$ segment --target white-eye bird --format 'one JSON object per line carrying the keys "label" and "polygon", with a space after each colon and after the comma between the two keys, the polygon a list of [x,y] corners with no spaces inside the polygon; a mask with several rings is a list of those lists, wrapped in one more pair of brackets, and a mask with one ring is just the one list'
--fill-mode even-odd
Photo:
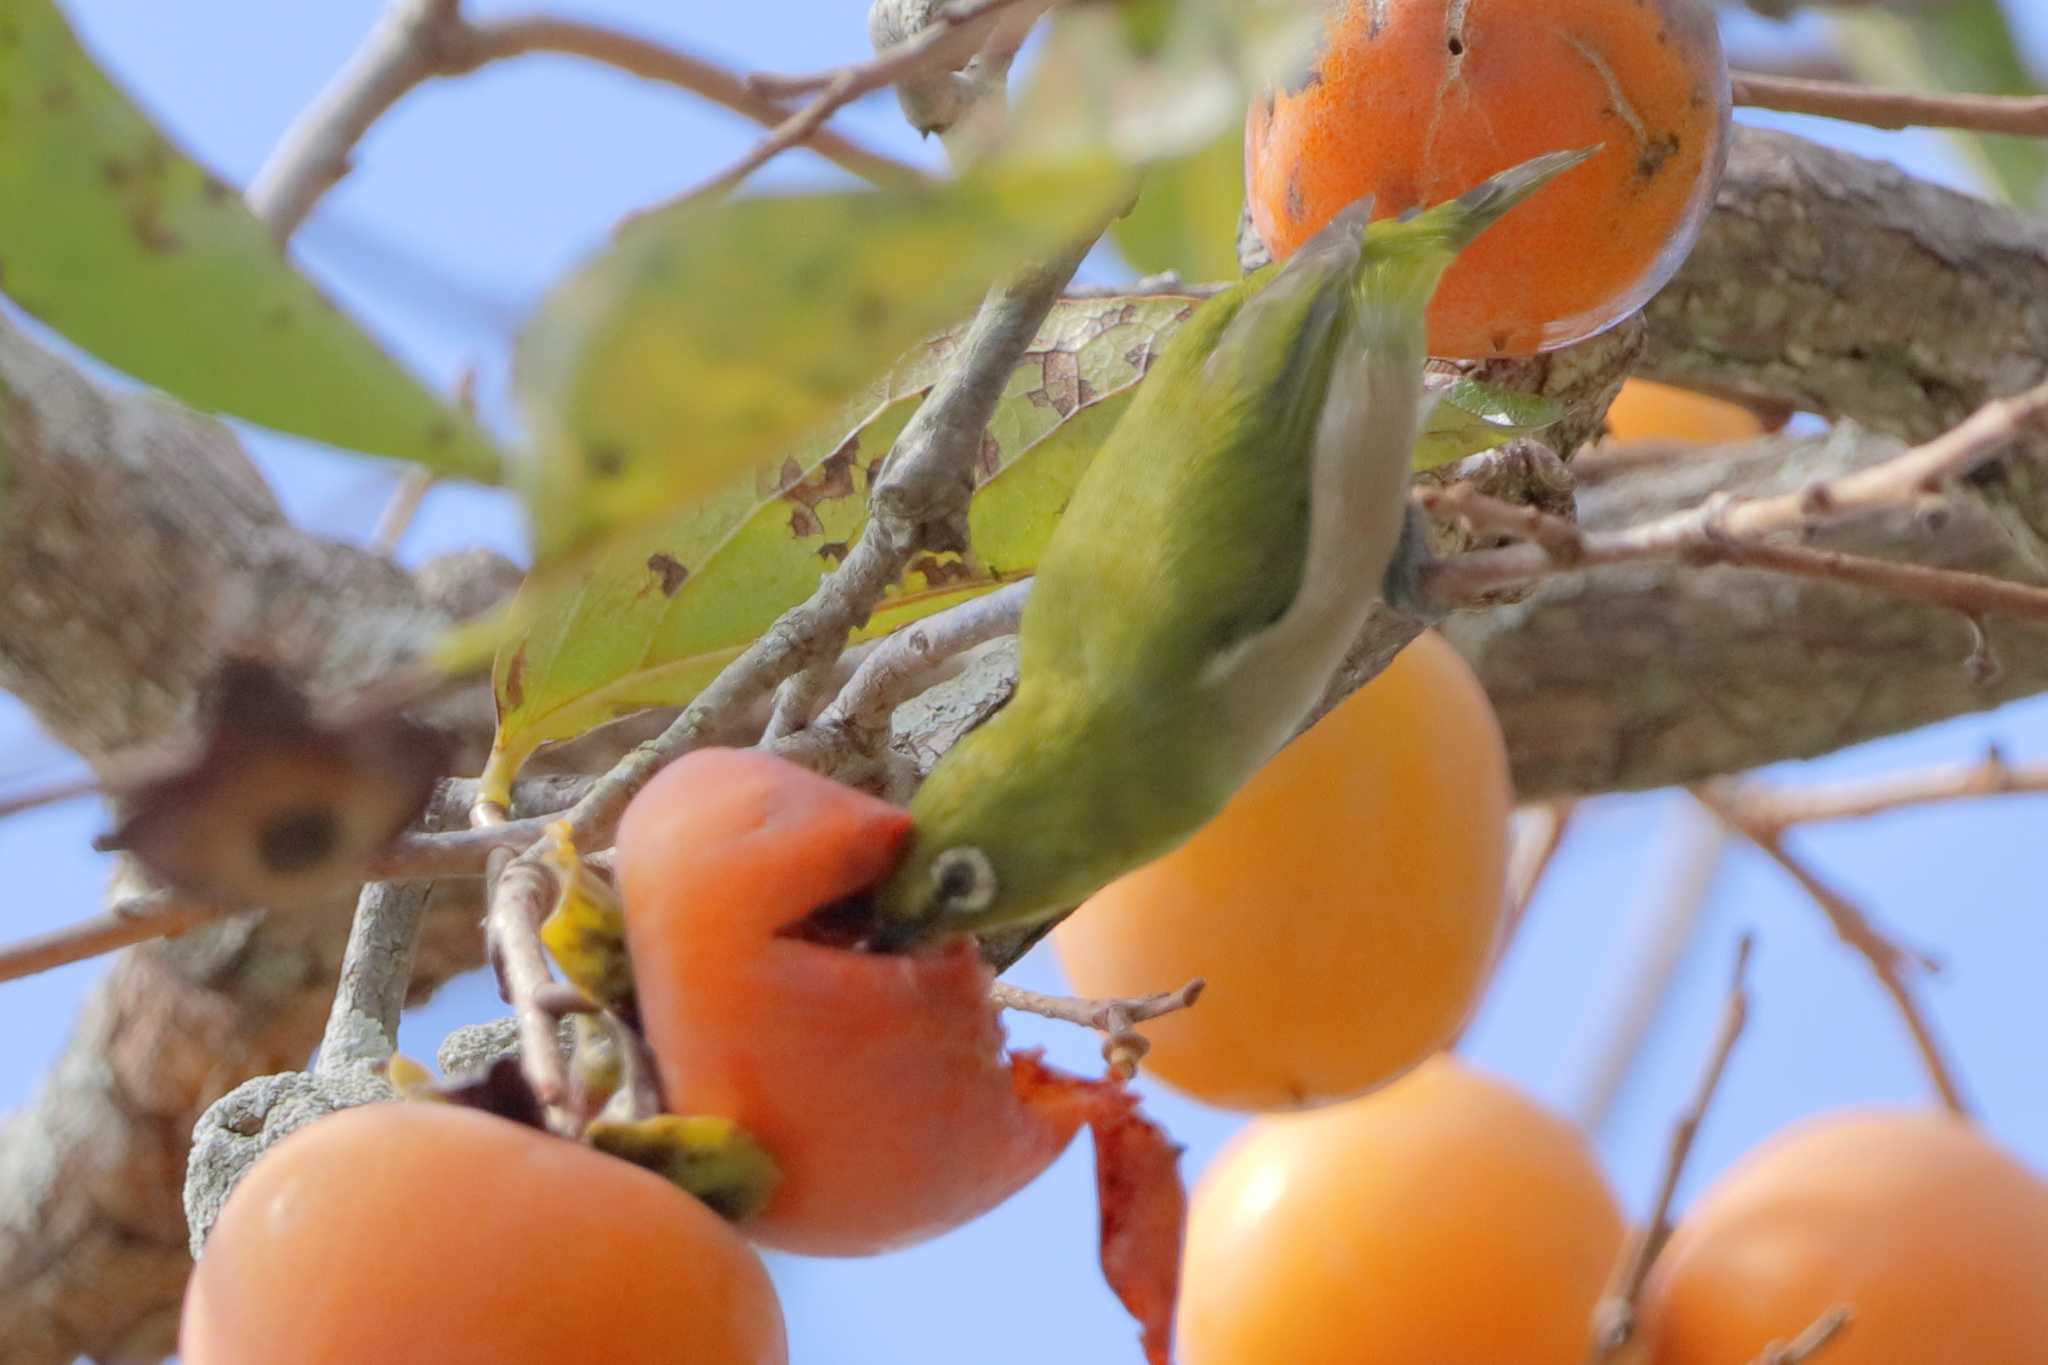
{"label": "white-eye bird", "polygon": [[1012,930],[1053,918],[1121,875],[1173,849],[1206,822],[1300,728],[1364,624],[1376,591],[1397,601],[1421,541],[1406,534],[1411,458],[1424,412],[1425,310],[1446,267],[1486,226],[1592,152],[1552,153],[1504,172],[1449,203],[1369,225],[1370,201],[1352,204],[1284,263],[1261,270],[1200,308],[1169,344],[1079,483],[1043,554],[1020,623],[1019,682],[1006,705],[941,759],[912,801],[911,848],[873,900],[877,941],[901,944],[936,932]]}

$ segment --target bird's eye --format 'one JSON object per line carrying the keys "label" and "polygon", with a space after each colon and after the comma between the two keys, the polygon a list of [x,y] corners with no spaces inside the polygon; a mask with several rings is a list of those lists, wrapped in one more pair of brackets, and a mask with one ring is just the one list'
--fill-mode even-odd
{"label": "bird's eye", "polygon": [[998,887],[995,869],[986,854],[974,847],[955,847],[940,853],[931,867],[935,903],[942,912],[976,913],[987,908],[994,902]]}

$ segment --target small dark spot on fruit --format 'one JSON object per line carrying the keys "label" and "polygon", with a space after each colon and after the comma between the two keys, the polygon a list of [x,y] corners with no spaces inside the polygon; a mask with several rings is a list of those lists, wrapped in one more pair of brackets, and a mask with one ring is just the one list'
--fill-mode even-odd
{"label": "small dark spot on fruit", "polygon": [[850,546],[844,541],[821,543],[816,552],[820,558],[835,565],[844,561]]}
{"label": "small dark spot on fruit", "polygon": [[273,817],[262,826],[258,835],[258,850],[263,865],[273,873],[296,873],[316,867],[332,855],[340,842],[340,826],[335,811],[325,805],[290,809]]}
{"label": "small dark spot on fruit", "polygon": [[627,463],[625,451],[617,445],[607,443],[588,447],[584,454],[587,469],[593,477],[603,480],[616,479],[624,473]]}
{"label": "small dark spot on fruit", "polygon": [[1449,54],[1454,57],[1462,57],[1465,52],[1465,45],[1460,35],[1451,35],[1448,40],[1447,46]]}

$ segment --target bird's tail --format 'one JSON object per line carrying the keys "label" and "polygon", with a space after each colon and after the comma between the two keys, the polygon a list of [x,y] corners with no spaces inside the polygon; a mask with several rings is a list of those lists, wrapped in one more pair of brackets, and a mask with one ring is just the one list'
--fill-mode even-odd
{"label": "bird's tail", "polygon": [[1399,318],[1416,313],[1426,306],[1445,270],[1467,246],[1512,209],[1558,177],[1598,153],[1599,147],[1547,153],[1501,172],[1453,199],[1365,226],[1356,277],[1362,317]]}
{"label": "bird's tail", "polygon": [[1556,178],[1597,154],[1599,146],[1549,153],[1504,170],[1456,198],[1371,225],[1366,234],[1367,253],[1391,256],[1416,252],[1440,252],[1447,260],[1454,257],[1501,217]]}

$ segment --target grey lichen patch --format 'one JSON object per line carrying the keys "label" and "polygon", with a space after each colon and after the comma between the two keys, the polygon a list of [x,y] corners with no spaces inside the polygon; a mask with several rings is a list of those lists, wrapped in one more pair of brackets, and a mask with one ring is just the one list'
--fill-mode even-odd
{"label": "grey lichen patch", "polygon": [[192,1256],[200,1257],[206,1240],[233,1188],[255,1161],[290,1134],[323,1117],[359,1105],[391,1099],[394,1092],[381,1074],[364,1065],[316,1078],[310,1074],[293,1072],[255,1078],[242,1084],[207,1109],[195,1127],[183,1195]]}

